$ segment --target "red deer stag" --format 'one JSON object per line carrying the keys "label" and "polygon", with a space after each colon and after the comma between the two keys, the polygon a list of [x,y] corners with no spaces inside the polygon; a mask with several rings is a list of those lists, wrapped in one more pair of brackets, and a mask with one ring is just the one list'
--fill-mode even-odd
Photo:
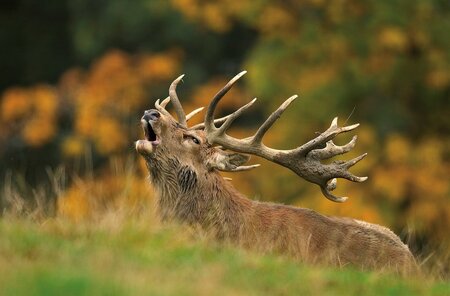
{"label": "red deer stag", "polygon": [[[336,202],[344,202],[347,198],[334,196],[331,191],[336,188],[336,178],[343,178],[356,182],[364,182],[368,177],[357,177],[346,170],[366,156],[365,154],[348,161],[336,161],[323,165],[322,160],[350,151],[355,146],[356,136],[347,144],[342,146],[335,145],[332,140],[338,134],[355,129],[358,125],[339,127],[335,117],[328,129],[307,143],[292,150],[278,150],[265,146],[262,142],[263,136],[297,96],[290,97],[262,124],[252,137],[237,139],[225,134],[232,122],[254,103],[255,99],[228,116],[214,120],[215,107],[238,79],[247,72],[243,71],[230,80],[215,96],[210,103],[203,123],[188,128],[187,121],[203,109],[197,109],[186,116],[177,95],[176,88],[183,76],[176,79],[169,88],[169,97],[163,101],[156,101],[154,109],[145,111],[141,121],[146,139],[136,141],[136,150],[145,158],[151,179],[158,196],[158,205],[162,220],[169,219],[199,226],[220,239],[248,248],[283,253],[308,262],[317,261],[340,265],[350,264],[365,268],[390,269],[406,271],[415,267],[415,260],[408,248],[394,233],[385,227],[349,218],[328,217],[307,209],[250,200],[237,191],[231,184],[220,175],[219,171],[235,172],[252,169],[259,165],[244,165],[250,157],[241,153],[256,155],[290,169],[305,180],[319,185],[325,197]],[[173,118],[165,108],[170,100],[174,106],[178,121]]]}

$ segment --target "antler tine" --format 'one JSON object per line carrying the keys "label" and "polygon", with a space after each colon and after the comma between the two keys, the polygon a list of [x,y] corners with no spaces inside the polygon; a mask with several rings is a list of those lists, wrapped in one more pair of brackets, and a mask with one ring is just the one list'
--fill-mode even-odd
{"label": "antler tine", "polygon": [[[362,182],[366,181],[369,177],[359,177],[352,174],[345,170],[354,165],[365,157],[368,153],[365,153],[349,161],[345,162],[341,162],[339,161],[333,162],[333,165],[340,167],[342,170],[338,176],[335,177],[339,177],[355,182]],[[329,192],[332,191],[336,188],[337,184],[337,178],[333,178],[325,183],[326,184],[319,185],[324,196],[330,200],[336,202],[345,202],[349,197],[338,197]],[[346,146],[349,144],[345,145]]]}
{"label": "antler tine", "polygon": [[159,111],[165,115],[167,115],[171,116],[169,112],[165,109],[165,107],[168,103],[170,100],[169,96],[168,98],[164,99],[160,104],[160,100],[158,99],[155,103],[155,108]]}
{"label": "antler tine", "polygon": [[194,116],[200,112],[204,109],[204,107],[200,107],[192,111],[187,115],[186,116],[186,121],[188,121]]}
{"label": "antler tine", "polygon": [[306,154],[313,149],[321,146],[327,142],[332,139],[337,135],[341,133],[350,131],[358,127],[359,123],[348,126],[342,127],[338,127],[337,123],[338,117],[335,117],[332,122],[329,128],[324,132],[317,137],[303,145],[295,149],[296,153],[307,155]]}
{"label": "antler tine", "polygon": [[[355,158],[345,162],[342,165],[343,167],[348,168],[352,167],[354,165],[368,155],[365,153]],[[354,181],[361,182],[367,180],[365,179],[361,181],[359,180],[351,180]],[[361,177],[363,178],[368,178],[366,177]],[[360,177],[356,177],[359,178],[361,178]]]}
{"label": "antler tine", "polygon": [[161,107],[166,108],[167,104],[169,103],[171,99],[170,100],[170,96],[166,98],[161,102]]}
{"label": "antler tine", "polygon": [[274,123],[275,121],[279,119],[282,114],[285,110],[290,104],[293,101],[299,96],[297,95],[293,95],[284,102],[276,111],[272,113],[260,127],[255,134],[251,140],[255,143],[261,143],[262,139],[265,134],[270,128]]}
{"label": "antler tine", "polygon": [[173,81],[169,89],[169,96],[174,106],[176,114],[177,114],[178,120],[180,124],[186,126],[187,120],[186,121],[186,116],[179,100],[176,92],[176,88],[178,84],[182,79],[185,75],[183,74]]}
{"label": "antler tine", "polygon": [[[221,124],[225,122],[231,115],[231,114],[228,115],[214,120],[214,124]],[[205,122],[194,125],[188,129],[195,130],[204,129],[205,127]]]}
{"label": "antler tine", "polygon": [[220,171],[229,172],[238,172],[251,170],[260,166],[260,164],[256,164],[252,165],[244,166],[239,166],[235,168],[231,169],[219,169]]}
{"label": "antler tine", "polygon": [[250,170],[256,168],[260,166],[260,164],[253,164],[255,165],[241,166],[240,166],[235,169],[231,171],[233,172],[237,172]]}
{"label": "antler tine", "polygon": [[205,121],[204,123],[206,132],[215,130],[216,129],[213,118],[214,118],[214,112],[217,105],[221,98],[230,90],[234,83],[244,75],[248,72],[246,71],[242,71],[230,80],[214,97],[208,107],[207,112],[205,116]]}
{"label": "antler tine", "polygon": [[219,129],[218,127],[218,133],[219,135],[225,133],[226,131],[231,125],[234,121],[236,119],[244,112],[256,102],[257,98],[254,98],[254,99],[234,112],[232,114],[228,115],[228,117],[220,127]]}
{"label": "antler tine", "polygon": [[315,158],[323,160],[324,159],[328,159],[335,156],[342,154],[343,154],[349,151],[355,146],[357,138],[356,134],[350,142],[345,145],[341,146],[335,145],[332,140],[331,140],[326,143],[326,147],[322,149],[316,149],[309,152],[309,156]]}
{"label": "antler tine", "polygon": [[337,180],[336,178],[333,178],[328,184],[324,186],[320,186],[321,190],[321,191],[326,198],[334,202],[337,202],[340,203],[344,202],[349,198],[345,196],[344,197],[340,197],[333,195],[330,191],[334,190],[336,188]]}
{"label": "antler tine", "polygon": [[[220,100],[229,90],[236,81],[247,72],[244,71],[235,76],[226,86],[216,94],[209,106],[205,119],[205,129],[209,143],[220,145],[227,149],[242,153],[246,153],[259,156],[288,168],[304,179],[320,186],[325,197],[336,202],[344,202],[348,197],[338,197],[329,192],[335,189],[337,183],[336,178],[343,178],[355,182],[364,182],[368,177],[357,177],[346,170],[366,156],[366,153],[360,156],[346,162],[342,161],[336,161],[330,164],[323,164],[319,161],[350,151],[354,146],[356,142],[356,136],[348,143],[342,146],[338,146],[333,143],[332,139],[341,133],[347,132],[352,130],[359,126],[359,124],[341,127],[337,125],[337,117],[334,118],[329,128],[318,136],[305,144],[290,150],[277,150],[266,146],[262,143],[262,139],[265,134],[287,108],[297,97],[296,95],[289,98],[274,112],[270,115],[253,136],[242,139],[233,138],[226,134],[226,130],[230,127],[231,123],[249,107],[254,103],[254,100],[240,108],[229,116],[219,128],[215,127],[213,117],[215,108]],[[322,147],[326,144],[325,148]]]}

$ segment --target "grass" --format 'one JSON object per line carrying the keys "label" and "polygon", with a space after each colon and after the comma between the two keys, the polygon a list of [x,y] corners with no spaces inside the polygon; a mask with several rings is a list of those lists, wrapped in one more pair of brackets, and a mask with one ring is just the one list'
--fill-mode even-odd
{"label": "grass", "polygon": [[[147,196],[145,192],[129,192],[133,184],[122,184],[123,190],[118,190],[116,201],[111,210],[103,203],[91,203],[92,215],[70,219],[45,201],[48,194],[63,200],[65,189],[62,174],[56,173],[52,179],[52,186],[29,192],[26,184],[17,189],[9,179],[0,194],[0,205],[6,206],[0,221],[0,295],[211,295],[450,295],[450,281],[440,280],[435,276],[425,275],[412,278],[403,278],[396,275],[361,271],[349,268],[335,268],[305,265],[280,256],[259,254],[215,243],[195,230],[177,225],[160,225],[150,209],[154,208],[153,199],[136,201],[135,196]],[[106,192],[96,190],[88,183],[79,181],[81,190],[77,193],[81,196],[104,197]],[[34,196],[35,203],[29,206],[23,196]],[[130,182],[131,178],[121,176],[120,180]]]}
{"label": "grass", "polygon": [[150,215],[133,215],[107,212],[101,217],[88,221],[73,221],[57,218],[35,221],[26,218],[6,217],[0,219],[0,295],[450,295],[450,283],[426,278],[403,278],[393,275],[359,271],[348,268],[338,269],[304,265],[279,256],[257,254],[214,243],[181,226],[159,226]]}

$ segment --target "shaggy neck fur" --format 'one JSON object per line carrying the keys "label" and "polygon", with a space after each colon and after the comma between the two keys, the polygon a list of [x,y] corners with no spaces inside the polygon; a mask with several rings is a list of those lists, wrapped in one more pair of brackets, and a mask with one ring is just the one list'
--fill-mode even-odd
{"label": "shaggy neck fur", "polygon": [[244,222],[244,213],[251,208],[252,202],[239,193],[235,188],[220,176],[218,172],[204,172],[203,175],[190,166],[184,165],[174,158],[153,160],[147,162],[151,180],[157,190],[159,211],[163,220],[175,220],[193,225],[200,225],[201,227],[214,233],[219,237],[224,238],[231,238],[239,233],[240,228]]}

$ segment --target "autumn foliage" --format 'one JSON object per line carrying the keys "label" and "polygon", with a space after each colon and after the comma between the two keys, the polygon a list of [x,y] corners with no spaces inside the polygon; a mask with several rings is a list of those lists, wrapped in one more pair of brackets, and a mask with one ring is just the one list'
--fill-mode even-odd
{"label": "autumn foliage", "polygon": [[[354,156],[368,151],[369,156],[352,171],[370,178],[365,184],[352,184],[339,180],[339,194],[350,196],[349,201],[343,204],[334,204],[325,199],[317,188],[304,182],[285,169],[263,161],[263,166],[254,171],[232,176],[234,185],[252,198],[305,206],[330,215],[343,215],[388,225],[399,233],[413,232],[421,241],[436,244],[449,244],[450,209],[449,116],[448,94],[450,89],[449,50],[448,38],[443,38],[441,31],[450,30],[448,21],[439,1],[325,1],[315,0],[275,2],[241,0],[230,5],[228,1],[172,0],[168,9],[185,23],[219,37],[244,27],[256,36],[251,47],[242,52],[242,62],[232,69],[209,75],[208,70],[197,72],[184,48],[171,46],[158,51],[128,52],[112,48],[99,56],[86,68],[73,67],[62,73],[56,84],[37,84],[24,87],[12,86],[4,91],[0,100],[0,159],[6,161],[16,151],[30,153],[25,157],[40,158],[33,153],[49,154],[54,162],[67,166],[70,176],[75,175],[58,201],[58,213],[77,219],[87,217],[97,203],[123,205],[124,195],[131,204],[150,198],[145,169],[133,149],[133,142],[140,137],[139,118],[144,110],[152,107],[156,99],[165,98],[170,81],[186,71],[185,84],[180,85],[179,95],[187,111],[206,105],[215,92],[241,68],[250,72],[222,102],[220,108],[224,112],[233,110],[257,95],[259,103],[245,119],[237,122],[233,135],[245,136],[285,98],[295,93],[301,97],[267,135],[266,143],[279,148],[294,147],[312,138],[317,131],[323,131],[334,116],[339,115],[340,121],[361,122],[362,126],[355,131],[359,137]],[[113,164],[124,167],[131,161],[134,165],[132,170],[117,170]],[[216,60],[221,61],[221,51],[217,50]]]}

